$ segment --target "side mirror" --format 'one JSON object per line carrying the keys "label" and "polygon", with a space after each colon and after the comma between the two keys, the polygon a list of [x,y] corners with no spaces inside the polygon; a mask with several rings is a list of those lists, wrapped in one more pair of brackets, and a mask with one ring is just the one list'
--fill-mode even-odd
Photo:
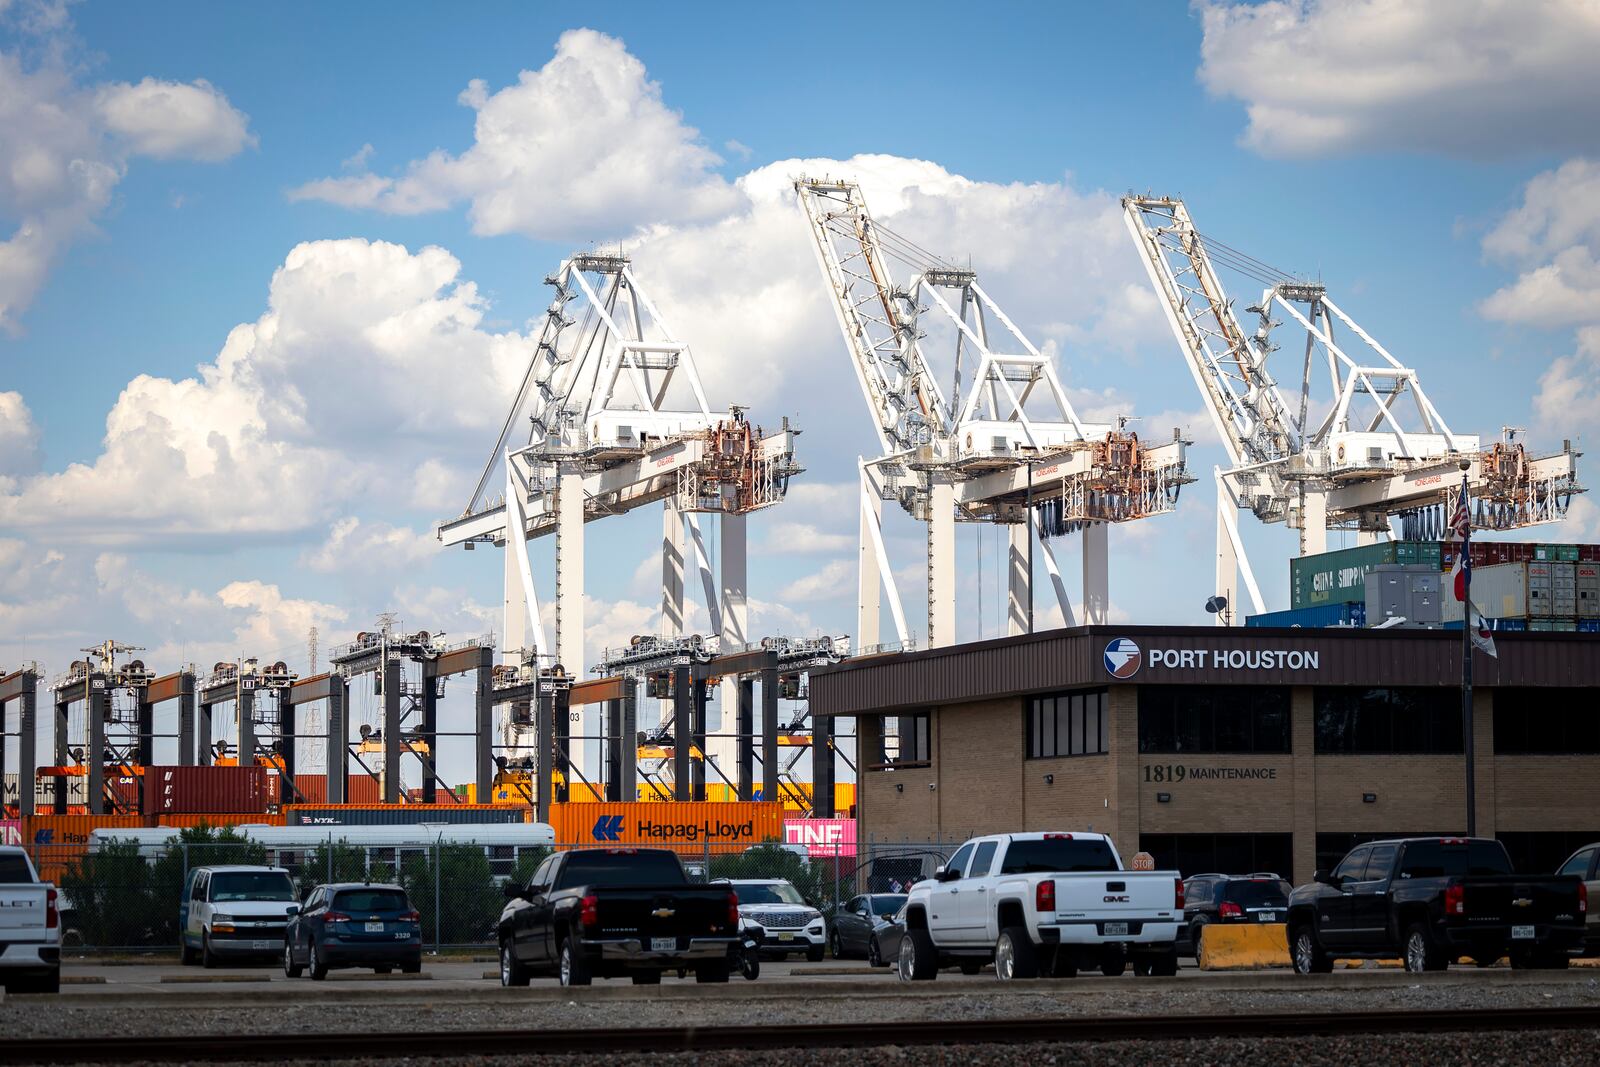
{"label": "side mirror", "polygon": [[939,866],[934,873],[934,879],[939,882],[947,882],[956,880],[959,876],[958,872],[945,866]]}
{"label": "side mirror", "polygon": [[301,909],[300,909],[299,905],[290,904],[286,909],[286,916],[294,916],[299,914]]}
{"label": "side mirror", "polygon": [[1321,869],[1317,869],[1313,875],[1313,882],[1337,887],[1338,883],[1329,871]]}
{"label": "side mirror", "polygon": [[522,887],[513,882],[506,882],[503,887],[503,895],[508,901],[518,899],[523,896],[523,891]]}

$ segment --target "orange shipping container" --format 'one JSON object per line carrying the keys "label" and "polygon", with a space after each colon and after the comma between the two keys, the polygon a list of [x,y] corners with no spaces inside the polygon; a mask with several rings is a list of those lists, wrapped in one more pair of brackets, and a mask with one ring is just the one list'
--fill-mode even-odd
{"label": "orange shipping container", "polygon": [[238,813],[223,813],[193,814],[165,814],[158,817],[157,825],[163,827],[191,828],[203,824],[216,828],[249,824],[277,826],[284,826],[284,817],[280,814]]}
{"label": "orange shipping container", "polygon": [[782,842],[784,807],[776,802],[687,802],[665,803],[607,802],[555,804],[551,808],[551,821],[558,845],[589,846],[611,844],[673,848],[686,855],[705,852],[708,847],[712,853],[736,852],[764,842]]}
{"label": "orange shipping container", "polygon": [[100,828],[130,828],[146,826],[146,819],[137,815],[51,815],[33,815],[23,820],[23,846],[29,850],[42,880],[59,883],[68,866],[81,858],[87,850],[90,831]]}

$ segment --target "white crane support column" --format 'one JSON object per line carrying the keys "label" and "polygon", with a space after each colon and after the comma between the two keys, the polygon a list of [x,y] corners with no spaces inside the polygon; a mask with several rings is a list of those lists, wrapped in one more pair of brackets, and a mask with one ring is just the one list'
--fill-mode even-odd
{"label": "white crane support column", "polygon": [[1302,488],[1301,505],[1300,556],[1318,555],[1327,550],[1328,498],[1326,489],[1309,485]]}
{"label": "white crane support column", "polygon": [[[661,551],[662,569],[662,634],[669,638],[685,636],[685,585],[686,543],[684,517],[673,497],[664,501]],[[673,701],[663,698],[658,704],[658,724],[669,723],[673,714]]]}
{"label": "white crane support column", "polygon": [[1216,477],[1217,499],[1214,594],[1225,597],[1227,608],[1213,615],[1215,625],[1228,627],[1231,614],[1239,611],[1238,586],[1239,555],[1236,549],[1231,522],[1236,522],[1235,501],[1220,475]]}
{"label": "white crane support column", "polygon": [[946,478],[935,477],[929,488],[929,512],[927,524],[927,595],[929,648],[945,647],[956,643],[955,624],[955,529],[954,484]]}
{"label": "white crane support column", "polygon": [[[719,652],[726,655],[743,649],[748,642],[747,571],[747,517],[742,514],[724,514],[719,518],[720,530],[718,546],[721,596]],[[737,740],[732,734],[737,725],[739,680],[735,675],[723,679],[719,688],[719,724],[708,724],[708,732],[723,735],[709,738],[707,743],[708,753],[726,775],[740,785]]]}
{"label": "white crane support column", "polygon": [[1078,624],[1050,540],[1046,538],[1039,537],[1037,543],[1042,553],[1047,572],[1051,580],[1063,618],[1063,627],[1073,627]]}
{"label": "white crane support column", "polygon": [[1029,571],[1030,558],[1029,541],[1031,534],[1030,522],[1008,525],[1008,587],[1009,591],[1007,633],[1012,636],[1028,632],[1032,577]]}
{"label": "white crane support column", "polygon": [[1082,564],[1083,586],[1082,602],[1085,625],[1104,625],[1109,621],[1108,524],[1096,522],[1085,525],[1082,531]]}
{"label": "white crane support column", "polygon": [[875,473],[858,457],[859,481],[858,602],[855,635],[857,648],[868,648],[883,643],[880,633],[881,589],[874,539],[881,528],[882,502]]}
{"label": "white crane support column", "polygon": [[[585,677],[584,640],[584,498],[583,473],[577,464],[561,464],[558,468],[556,495],[556,656],[570,677]],[[591,766],[589,755],[592,744],[586,738],[593,733],[593,709],[585,706],[581,720],[571,732],[569,754],[571,763],[592,781],[598,766]],[[581,781],[575,773],[568,780]]]}
{"label": "white crane support column", "polygon": [[509,532],[503,558],[504,582],[503,609],[503,620],[500,647],[503,662],[512,665],[520,665],[520,651],[526,643],[528,610],[514,542],[515,532]]}

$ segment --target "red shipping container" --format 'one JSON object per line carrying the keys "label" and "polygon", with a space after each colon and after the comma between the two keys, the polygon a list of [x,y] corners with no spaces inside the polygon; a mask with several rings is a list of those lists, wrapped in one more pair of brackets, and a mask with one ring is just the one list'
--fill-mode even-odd
{"label": "red shipping container", "polygon": [[1585,562],[1600,562],[1600,544],[1582,544],[1578,546],[1578,560]]}
{"label": "red shipping container", "polygon": [[[278,776],[273,776],[272,783],[274,802],[280,804],[309,804],[322,805],[327,803],[327,775],[303,773],[294,776],[294,786],[299,795],[283,786]],[[382,800],[377,780],[368,774],[351,774],[347,781],[346,803],[375,804]]]}
{"label": "red shipping container", "polygon": [[176,813],[236,813],[265,812],[270,797],[267,769],[259,766],[153,766],[146,769],[144,813],[148,815]]}

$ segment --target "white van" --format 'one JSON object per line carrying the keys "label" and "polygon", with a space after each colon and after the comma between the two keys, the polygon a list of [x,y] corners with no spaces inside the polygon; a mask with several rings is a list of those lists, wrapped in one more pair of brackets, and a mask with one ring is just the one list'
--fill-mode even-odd
{"label": "white van", "polygon": [[284,868],[240,865],[191,868],[182,893],[179,908],[181,961],[186,965],[199,961],[209,969],[225,959],[282,956],[288,911],[298,903],[291,874]]}

